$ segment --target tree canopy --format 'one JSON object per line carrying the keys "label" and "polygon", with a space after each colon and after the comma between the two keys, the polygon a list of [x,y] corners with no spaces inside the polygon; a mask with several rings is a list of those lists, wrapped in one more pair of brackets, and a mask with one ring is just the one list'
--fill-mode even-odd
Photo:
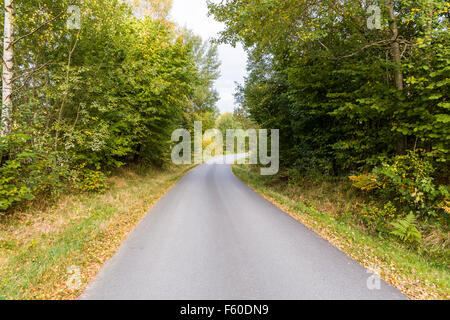
{"label": "tree canopy", "polygon": [[333,176],[350,176],[356,187],[366,192],[376,193],[378,200],[393,201],[400,212],[413,211],[416,216],[438,216],[448,222],[450,210],[449,174],[450,130],[449,78],[450,64],[449,2],[435,0],[342,0],[225,0],[208,2],[210,13],[226,26],[218,41],[232,44],[243,43],[249,57],[248,75],[236,94],[240,113],[247,115],[261,127],[280,129],[280,151],[283,174]]}
{"label": "tree canopy", "polygon": [[[177,127],[189,124],[196,117],[207,117],[211,113],[215,118],[217,94],[212,85],[218,75],[218,60],[216,47],[170,21],[167,15],[172,1],[139,1],[133,4],[146,8],[146,14],[138,15],[128,1],[115,0],[56,1],[12,0],[15,9],[14,20],[14,74],[11,113],[8,120],[12,126],[0,141],[0,210],[24,198],[30,199],[40,192],[57,192],[65,185],[76,184],[93,177],[92,172],[106,172],[125,164],[140,162],[162,166],[170,156],[171,132]],[[70,26],[68,22],[78,9],[80,14],[80,26]],[[74,10],[68,10],[70,6],[76,6]]]}
{"label": "tree canopy", "polygon": [[[424,0],[372,1],[290,0],[286,1],[266,0],[232,0],[209,3],[210,12],[227,26],[219,41],[235,44],[240,41],[250,54],[249,75],[241,91],[242,103],[252,118],[265,127],[282,128],[284,160],[291,165],[308,168],[314,166],[323,171],[337,173],[376,164],[381,156],[402,154],[409,150],[423,149],[436,161],[442,164],[441,170],[448,169],[449,143],[450,137],[448,91],[449,51],[448,14],[449,4],[443,1]],[[381,14],[380,30],[367,28],[371,13],[368,8],[374,5],[379,6]]]}

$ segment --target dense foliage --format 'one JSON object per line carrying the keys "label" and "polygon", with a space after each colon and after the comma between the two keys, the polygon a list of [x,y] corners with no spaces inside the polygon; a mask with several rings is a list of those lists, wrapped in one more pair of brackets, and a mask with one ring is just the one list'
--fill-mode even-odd
{"label": "dense foliage", "polygon": [[[175,127],[189,123],[193,118],[215,116],[217,96],[212,84],[218,75],[217,48],[177,26],[167,18],[171,1],[157,0],[147,1],[138,15],[127,2],[116,0],[55,1],[15,0],[15,75],[11,132],[0,139],[0,210],[5,210],[18,201],[32,199],[40,193],[58,193],[69,185],[84,191],[104,190],[104,173],[125,164],[139,162],[162,166],[170,154],[170,136]],[[69,28],[67,22],[70,17],[69,5],[77,5],[81,10],[81,29]]]}
{"label": "dense foliage", "polygon": [[[280,128],[281,160],[284,168],[292,168],[302,173],[317,173],[335,176],[352,175],[356,185],[386,202],[392,201],[400,215],[407,215],[412,212],[419,217],[439,217],[448,223],[449,211],[449,163],[450,123],[449,82],[450,60],[448,22],[450,3],[438,0],[381,0],[377,1],[335,0],[228,0],[209,2],[210,13],[227,26],[221,36],[221,41],[233,44],[241,42],[249,53],[249,75],[237,95],[242,109],[263,128]],[[381,14],[379,29],[369,28],[372,18],[371,5],[379,6]]]}

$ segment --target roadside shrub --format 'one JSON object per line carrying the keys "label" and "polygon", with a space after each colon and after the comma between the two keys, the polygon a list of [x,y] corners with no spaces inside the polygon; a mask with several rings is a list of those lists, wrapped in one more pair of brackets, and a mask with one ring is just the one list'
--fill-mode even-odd
{"label": "roadside shrub", "polygon": [[434,185],[432,175],[434,170],[430,162],[425,159],[421,159],[418,154],[411,152],[406,155],[398,156],[389,162],[385,162],[382,166],[374,169],[374,173],[381,188],[380,193],[383,198],[393,198],[394,201],[400,204],[422,216],[426,215],[435,216],[438,204],[442,199],[442,190],[438,188]]}
{"label": "roadside shrub", "polygon": [[64,161],[58,161],[55,152],[46,152],[30,146],[30,135],[14,133],[0,139],[0,155],[1,159],[0,172],[0,210],[6,210],[10,208],[15,204],[26,200],[31,201],[39,194],[59,194],[66,184],[67,170],[67,166]]}
{"label": "roadside shrub", "polygon": [[361,218],[365,225],[372,228],[376,231],[385,233],[389,232],[388,223],[396,217],[398,212],[396,207],[390,201],[385,204],[383,208],[379,208],[375,205],[367,206],[363,207],[361,211]]}
{"label": "roadside shrub", "polygon": [[19,133],[13,133],[0,139],[0,211],[5,211],[12,208],[16,204],[33,200],[40,195],[47,196],[55,198],[70,187],[74,187],[84,192],[103,192],[106,187],[106,176],[100,171],[96,171],[85,168],[85,164],[80,166],[73,166],[73,159],[66,152],[54,151],[48,148],[42,148],[38,146],[33,146],[31,135]]}
{"label": "roadside shrub", "polygon": [[351,176],[350,179],[354,181],[353,186],[361,190],[371,192],[377,195],[380,200],[391,201],[400,209],[404,212],[412,211],[419,216],[425,217],[426,216],[436,217],[439,213],[443,213],[449,198],[448,188],[444,186],[435,186],[432,175],[434,171],[430,161],[413,152],[409,152],[408,154],[394,157],[383,162],[382,165],[375,168],[369,173],[357,176]]}
{"label": "roadside shrub", "polygon": [[107,186],[106,183],[106,176],[100,171],[96,171],[87,169],[81,173],[80,180],[78,184],[78,187],[81,191],[86,192],[104,192]]}
{"label": "roadside shrub", "polygon": [[10,208],[14,203],[19,202],[25,200],[34,200],[34,195],[31,188],[27,186],[24,182],[17,179],[17,175],[20,171],[21,164],[17,161],[10,161],[5,165],[0,168],[0,210],[6,210]]}

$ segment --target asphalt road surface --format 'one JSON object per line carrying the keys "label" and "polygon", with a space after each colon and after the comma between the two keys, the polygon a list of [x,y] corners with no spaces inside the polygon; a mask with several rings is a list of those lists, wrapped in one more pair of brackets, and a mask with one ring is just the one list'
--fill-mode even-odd
{"label": "asphalt road surface", "polygon": [[126,299],[215,300],[334,299],[406,299],[399,291],[382,281],[377,289],[376,278],[366,269],[300,223],[261,197],[234,176],[229,165],[204,164],[191,171],[176,184],[154,207],[145,217],[84,293],[81,299]]}

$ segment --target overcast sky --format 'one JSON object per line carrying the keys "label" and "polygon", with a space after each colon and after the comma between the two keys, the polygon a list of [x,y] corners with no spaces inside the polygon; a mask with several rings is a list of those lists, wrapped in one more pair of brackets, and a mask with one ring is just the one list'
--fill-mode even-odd
{"label": "overcast sky", "polygon": [[[246,72],[246,65],[247,57],[245,52],[240,46],[235,48],[228,45],[221,45],[219,48],[219,56],[221,63],[221,76],[216,83],[216,88],[220,95],[220,99],[218,106],[221,112],[232,112],[234,108],[234,99],[233,94],[235,90],[235,82],[242,83]],[[206,0],[174,0],[173,7],[171,14],[172,19],[182,26],[186,26],[204,39],[216,37],[218,32],[224,29],[223,25],[207,15],[207,9]]]}

